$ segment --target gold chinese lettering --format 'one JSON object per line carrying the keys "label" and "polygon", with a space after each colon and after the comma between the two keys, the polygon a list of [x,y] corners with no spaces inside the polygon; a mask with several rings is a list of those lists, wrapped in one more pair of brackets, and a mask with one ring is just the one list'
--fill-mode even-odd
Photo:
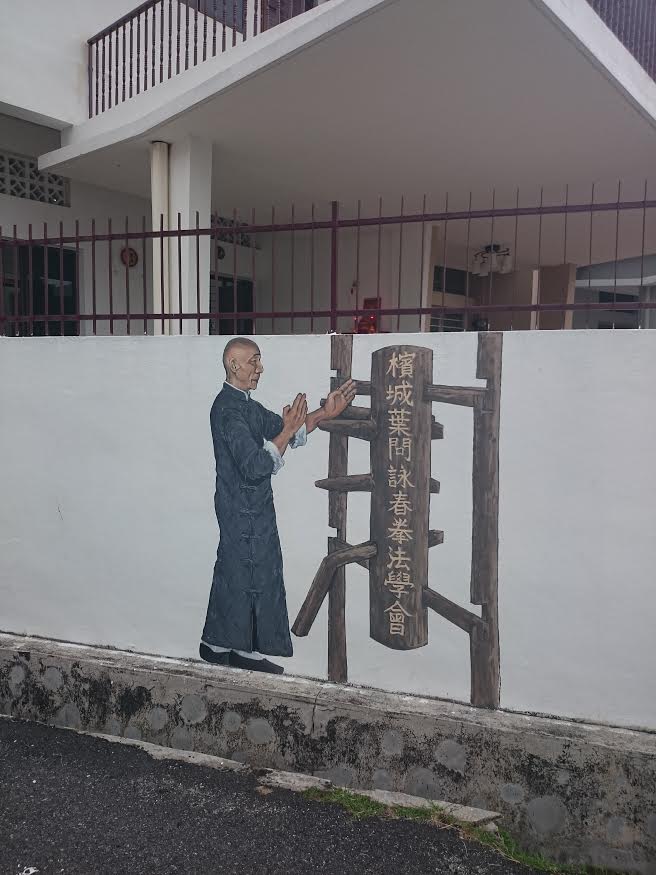
{"label": "gold chinese lettering", "polygon": [[411,483],[410,479],[410,472],[402,465],[398,470],[392,467],[388,468],[388,486],[391,488],[397,488],[401,489],[414,488],[414,484]]}
{"label": "gold chinese lettering", "polygon": [[386,375],[391,374],[395,379],[397,376],[404,377],[414,377],[414,365],[415,353],[393,353],[390,359]]}
{"label": "gold chinese lettering", "polygon": [[405,618],[410,615],[397,600],[394,604],[387,608],[384,612],[389,614],[389,624],[390,634],[403,636],[405,633]]}
{"label": "gold chinese lettering", "polygon": [[412,460],[412,439],[407,437],[390,437],[388,440],[389,458],[392,462],[396,457],[400,457],[410,463]]}
{"label": "gold chinese lettering", "polygon": [[406,436],[410,438],[411,434],[409,430],[411,418],[410,412],[404,409],[389,409],[388,414],[389,421],[388,430],[390,435]]}
{"label": "gold chinese lettering", "polygon": [[401,491],[393,494],[389,508],[389,512],[400,517],[406,516],[412,509],[407,493]]}
{"label": "gold chinese lettering", "polygon": [[411,559],[402,547],[397,547],[395,550],[392,546],[388,547],[389,559],[387,565],[387,571],[398,570],[409,572]]}
{"label": "gold chinese lettering", "polygon": [[388,528],[388,533],[390,540],[400,544],[410,542],[413,538],[413,531],[408,526],[407,520],[404,518],[399,518],[395,517],[392,526]]}
{"label": "gold chinese lettering", "polygon": [[388,571],[384,584],[397,598],[407,594],[412,587],[412,583],[409,574],[405,572],[400,572]]}
{"label": "gold chinese lettering", "polygon": [[413,386],[411,382],[404,381],[397,384],[391,384],[387,386],[386,400],[393,405],[403,405],[413,407],[413,402],[412,398]]}

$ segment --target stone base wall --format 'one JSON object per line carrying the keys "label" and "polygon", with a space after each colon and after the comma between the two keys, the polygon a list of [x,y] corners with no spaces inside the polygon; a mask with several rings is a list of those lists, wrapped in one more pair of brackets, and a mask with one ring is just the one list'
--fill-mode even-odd
{"label": "stone base wall", "polygon": [[0,634],[0,713],[72,728],[144,740],[166,746],[208,753],[255,765],[318,775],[345,787],[387,789],[502,812],[504,826],[527,848],[560,862],[588,864],[620,871],[656,875],[656,734],[501,712],[492,712],[446,702],[294,678],[263,675],[198,663]]}

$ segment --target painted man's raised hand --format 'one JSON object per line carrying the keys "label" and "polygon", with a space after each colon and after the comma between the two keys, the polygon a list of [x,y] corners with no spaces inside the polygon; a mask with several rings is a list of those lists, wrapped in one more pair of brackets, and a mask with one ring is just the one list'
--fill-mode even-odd
{"label": "painted man's raised hand", "polygon": [[307,414],[307,402],[305,394],[299,393],[292,404],[284,407],[282,415],[284,426],[284,430],[291,434],[295,434],[305,422]]}
{"label": "painted man's raised hand", "polygon": [[354,399],[356,392],[356,382],[352,379],[350,379],[337,389],[330,393],[327,398],[323,408],[324,414],[326,419],[331,419],[339,416]]}

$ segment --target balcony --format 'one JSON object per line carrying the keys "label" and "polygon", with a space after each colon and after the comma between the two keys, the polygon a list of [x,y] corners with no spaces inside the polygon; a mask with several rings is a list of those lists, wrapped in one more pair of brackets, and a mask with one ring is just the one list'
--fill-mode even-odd
{"label": "balcony", "polygon": [[321,0],[148,0],[88,40],[88,105],[90,119],[256,36],[317,6]]}
{"label": "balcony", "polygon": [[587,0],[602,20],[653,79],[656,80],[656,0]]}

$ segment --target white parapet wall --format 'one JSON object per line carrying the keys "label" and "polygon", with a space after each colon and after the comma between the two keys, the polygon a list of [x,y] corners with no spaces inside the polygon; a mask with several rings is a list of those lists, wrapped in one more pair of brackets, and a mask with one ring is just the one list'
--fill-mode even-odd
{"label": "white parapet wall", "polygon": [[[213,507],[214,461],[209,429],[209,408],[222,383],[221,357],[225,337],[88,338],[1,339],[0,349],[0,628],[6,631],[183,658],[197,658],[219,533]],[[499,615],[502,708],[656,730],[655,626],[656,594],[652,582],[656,553],[653,525],[656,489],[654,388],[656,332],[549,332],[506,333],[503,338],[500,431],[499,566]],[[380,689],[470,702],[468,636],[435,614],[430,615],[428,646],[405,652],[388,649],[369,638],[369,590],[366,570],[352,565],[345,571],[349,681]],[[431,475],[442,483],[440,493],[431,495],[430,528],[444,530],[444,543],[430,550],[429,587],[474,612],[469,600],[471,539],[472,411],[464,407],[433,403],[433,416],[444,425],[444,439],[432,443]],[[313,484],[328,473],[328,434],[316,430],[305,447],[286,453],[285,466],[273,479],[290,621],[294,620],[334,532],[327,524],[327,493]],[[314,408],[330,389],[330,340],[328,336],[258,336],[265,370],[255,397],[276,412],[303,390]],[[374,349],[410,343],[433,350],[434,383],[482,387],[476,376],[477,334],[362,335],[354,338],[353,375],[368,381]],[[327,612],[324,605],[308,637],[294,638],[294,657],[284,661],[287,674],[326,678]],[[356,544],[369,539],[370,495],[358,491],[348,497],[349,542]],[[370,466],[367,442],[350,440],[349,473],[366,473]]]}

